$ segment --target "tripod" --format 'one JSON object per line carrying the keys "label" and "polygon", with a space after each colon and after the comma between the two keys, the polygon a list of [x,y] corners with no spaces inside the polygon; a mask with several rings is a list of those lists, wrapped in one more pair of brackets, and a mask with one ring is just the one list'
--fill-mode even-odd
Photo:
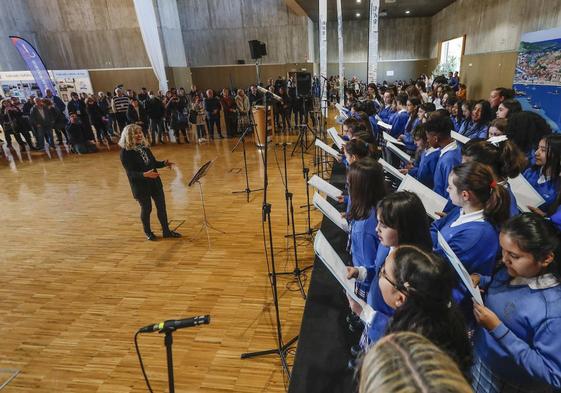
{"label": "tripod", "polygon": [[[282,143],[283,150],[284,172],[284,177],[285,195],[287,207],[287,219],[289,224],[291,224],[291,234],[284,237],[292,237],[294,258],[295,260],[295,267],[293,271],[289,272],[281,272],[276,274],[281,275],[294,275],[299,287],[301,293],[304,299],[306,299],[306,295],[301,276],[304,271],[312,267],[312,265],[300,270],[298,258],[297,243],[296,237],[300,234],[296,234],[294,216],[293,193],[289,192],[288,187],[287,164],[287,142]],[[289,212],[291,216],[288,216]]]}
{"label": "tripod", "polygon": [[[300,129],[298,137],[294,147],[291,154],[292,157],[299,146],[303,151],[307,151],[313,145],[315,140],[317,136],[316,132],[310,128],[307,121],[303,124],[296,125]],[[303,107],[304,119],[308,119],[308,114],[306,104],[308,97],[304,96],[305,97],[301,97],[303,103]],[[313,135],[313,140],[308,144],[308,131]]]}
{"label": "tripod", "polygon": [[[264,145],[264,176],[262,216],[263,230],[266,221],[268,229],[269,250],[268,251],[266,241],[264,233],[264,241],[265,253],[266,259],[270,251],[271,265],[271,271],[269,271],[269,275],[275,311],[276,325],[276,332],[277,346],[272,349],[261,351],[241,354],[241,359],[257,357],[272,354],[276,354],[280,357],[281,365],[290,379],[290,372],[286,358],[286,353],[289,348],[298,338],[298,335],[291,339],[286,343],[283,342],[282,331],[278,299],[277,276],[274,257],[274,251],[271,218],[271,204],[267,202],[268,176],[268,139],[266,134]],[[271,93],[265,93],[264,99],[265,111],[265,124],[268,125],[268,115],[269,113],[267,96]],[[269,269],[268,258],[267,260],[267,265]]]}
{"label": "tripod", "polygon": [[245,190],[231,192],[234,194],[242,193],[246,193],[247,202],[249,203],[249,197],[250,193],[263,190],[263,188],[260,188],[252,190],[250,188],[248,174],[248,170],[246,152],[245,141],[245,137],[250,130],[254,128],[254,124],[249,124],[245,131],[242,134],[237,143],[232,150],[233,153],[236,150],[240,143],[242,144],[244,164],[244,170],[245,174],[246,186]]}

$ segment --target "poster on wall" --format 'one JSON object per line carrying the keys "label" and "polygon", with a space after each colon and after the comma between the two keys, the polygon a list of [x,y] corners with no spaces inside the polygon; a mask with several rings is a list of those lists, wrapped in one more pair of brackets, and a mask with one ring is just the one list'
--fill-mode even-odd
{"label": "poster on wall", "polygon": [[[93,94],[93,90],[88,70],[54,70],[49,72],[51,78],[55,83],[56,94],[65,102],[69,101],[71,92]],[[33,75],[30,71],[11,71],[9,72],[0,72],[0,83],[2,90],[1,94],[5,96],[15,96],[21,99],[25,99],[32,95],[41,96],[39,88],[35,82]]]}
{"label": "poster on wall", "polygon": [[558,131],[561,127],[561,27],[540,31],[522,34],[514,78],[513,86],[516,91],[524,110],[533,110],[541,115]]}

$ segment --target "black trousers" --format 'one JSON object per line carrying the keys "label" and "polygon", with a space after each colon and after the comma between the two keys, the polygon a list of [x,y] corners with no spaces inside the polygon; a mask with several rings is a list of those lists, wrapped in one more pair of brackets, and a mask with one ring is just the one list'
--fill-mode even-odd
{"label": "black trousers", "polygon": [[157,215],[161,225],[163,233],[169,232],[169,228],[164,193],[163,188],[159,187],[158,188],[154,187],[150,192],[150,193],[137,198],[137,200],[141,207],[141,212],[140,216],[144,231],[147,234],[151,233],[150,218],[152,207],[152,200],[153,198],[157,211]]}

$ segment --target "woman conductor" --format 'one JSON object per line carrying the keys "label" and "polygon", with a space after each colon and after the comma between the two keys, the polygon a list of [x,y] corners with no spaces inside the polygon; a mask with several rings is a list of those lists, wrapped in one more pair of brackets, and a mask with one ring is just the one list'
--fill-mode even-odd
{"label": "woman conductor", "polygon": [[150,224],[150,216],[152,208],[151,199],[154,199],[157,211],[158,218],[161,224],[164,238],[178,238],[182,235],[169,229],[163,187],[157,168],[170,167],[174,164],[168,160],[162,161],[157,161],[149,148],[141,127],[135,124],[130,124],[124,128],[118,145],[122,148],[120,155],[121,162],[126,171],[134,198],[138,201],[141,207],[141,219],[146,236],[148,240],[153,241],[157,239],[156,235],[151,231]]}

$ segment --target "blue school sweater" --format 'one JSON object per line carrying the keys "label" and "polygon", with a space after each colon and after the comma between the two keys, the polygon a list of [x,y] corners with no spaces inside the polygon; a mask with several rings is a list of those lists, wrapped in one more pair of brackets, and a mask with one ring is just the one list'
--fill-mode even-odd
{"label": "blue school sweater", "polygon": [[448,176],[454,167],[461,163],[461,149],[455,140],[441,150],[434,172],[434,186],[433,191],[446,198],[448,198],[448,194],[447,190],[448,184]]}
{"label": "blue school sweater", "polygon": [[393,117],[396,112],[390,107],[392,106],[385,106],[385,107],[381,109],[379,113],[379,117],[387,124],[391,124],[392,122]]}
{"label": "blue school sweater", "polygon": [[484,123],[471,123],[463,135],[471,139],[487,139],[488,137],[488,125]]}
{"label": "blue school sweater", "polygon": [[408,153],[414,153],[416,150],[416,145],[413,137],[412,130],[413,130],[420,124],[420,120],[417,118],[414,119],[407,122],[405,130],[406,130],[403,134],[403,139],[402,141],[405,145],[405,149],[406,149]]}
{"label": "blue school sweater", "polygon": [[450,118],[454,126],[454,130],[457,132],[461,131],[460,130],[460,128],[463,122],[463,119],[454,116],[450,116]]}
{"label": "blue school sweater", "polygon": [[561,388],[561,288],[558,281],[550,274],[528,279],[519,277],[511,279],[508,274],[507,269],[503,267],[490,281],[490,277],[482,277],[480,287],[488,286],[484,300],[485,305],[495,313],[502,323],[490,332],[478,325],[474,339],[475,345],[475,355],[494,373],[511,384],[519,387],[520,391],[545,389],[549,384],[557,389]]}
{"label": "blue school sweater", "polygon": [[536,190],[543,198],[545,202],[540,208],[543,210],[548,208],[555,200],[557,193],[558,186],[558,182],[554,182],[546,178],[542,174],[541,168],[531,168],[526,169],[523,173],[523,175],[526,179]]}
{"label": "blue school sweater", "polygon": [[403,134],[409,118],[409,114],[404,110],[403,110],[396,113],[393,117],[391,122],[392,128],[389,132],[394,138],[396,138]]}
{"label": "blue school sweater", "polygon": [[[358,267],[373,268],[375,263],[379,241],[376,231],[377,222],[376,209],[372,209],[368,218],[363,220],[352,220],[350,223],[350,248],[353,266]],[[369,290],[371,282],[367,280],[357,285],[366,292]]]}
{"label": "blue school sweater", "polygon": [[[437,231],[439,231],[469,273],[477,273],[483,275],[490,275],[495,265],[495,261],[499,248],[499,238],[497,229],[491,224],[484,219],[482,211],[466,214],[461,214],[463,210],[456,206],[447,216],[433,222],[431,226],[431,235],[433,242],[434,250],[444,256],[445,254],[438,244],[437,237]],[[459,219],[458,223],[454,223]]]}
{"label": "blue school sweater", "polygon": [[559,206],[556,210],[550,217],[550,219],[553,224],[556,228],[557,230],[561,232],[561,206]]}
{"label": "blue school sweater", "polygon": [[440,149],[436,148],[430,148],[424,150],[421,154],[419,158],[416,162],[414,167],[409,170],[408,174],[414,177],[426,186],[432,190],[434,186],[434,175],[436,167],[439,157],[440,153]]}
{"label": "blue school sweater", "polygon": [[462,135],[466,136],[468,130],[471,126],[472,124],[471,120],[467,119],[464,119],[462,123],[459,126],[458,133],[460,133]]}

